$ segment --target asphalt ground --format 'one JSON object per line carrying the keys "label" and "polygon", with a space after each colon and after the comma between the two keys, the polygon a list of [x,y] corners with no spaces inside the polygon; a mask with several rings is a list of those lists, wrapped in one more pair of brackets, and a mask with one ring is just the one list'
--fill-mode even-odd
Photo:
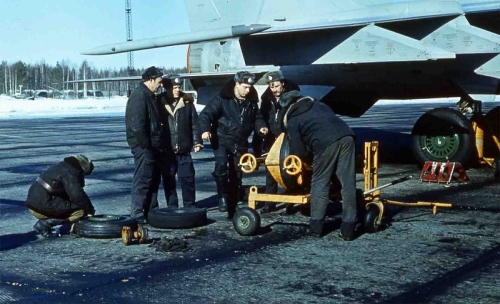
{"label": "asphalt ground", "polygon": [[[187,252],[162,252],[147,244],[124,245],[120,239],[79,238],[66,234],[57,239],[47,240],[35,234],[32,229],[35,219],[24,206],[28,188],[43,169],[69,155],[83,153],[95,160],[95,171],[87,180],[86,190],[93,201],[98,214],[128,214],[130,209],[130,186],[133,173],[133,158],[125,142],[124,119],[119,116],[95,116],[65,118],[0,120],[0,295],[0,303],[336,303],[500,303],[500,244],[498,240],[500,221],[500,183],[494,179],[492,169],[484,167],[468,169],[469,182],[446,185],[420,182],[419,178],[421,171],[415,164],[409,147],[411,127],[421,114],[439,104],[375,106],[363,118],[347,120],[357,135],[359,152],[364,141],[379,140],[380,146],[379,185],[385,184],[403,176],[414,175],[413,179],[382,190],[382,198],[407,202],[422,201],[452,203],[453,209],[440,208],[435,216],[430,208],[404,208],[387,205],[381,230],[372,234],[364,234],[353,242],[344,241],[338,237],[341,204],[333,202],[329,209],[326,226],[329,233],[321,239],[306,236],[308,217],[299,212],[285,217],[283,205],[278,212],[262,215],[262,227],[258,235],[250,237],[240,236],[223,213],[216,211],[215,183],[212,178],[213,156],[209,145],[202,152],[192,155],[195,160],[198,205],[208,208],[209,225],[192,229],[150,229],[151,240],[178,237],[188,242],[192,250]],[[265,180],[263,168],[244,176],[244,186],[258,185],[262,190]],[[363,175],[357,174],[358,187],[363,189]],[[485,104],[485,110],[499,104]],[[161,195],[161,206],[165,207],[164,199]]]}

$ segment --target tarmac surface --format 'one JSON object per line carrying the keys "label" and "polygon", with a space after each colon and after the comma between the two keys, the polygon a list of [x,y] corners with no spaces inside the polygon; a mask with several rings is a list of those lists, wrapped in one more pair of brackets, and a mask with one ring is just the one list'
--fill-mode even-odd
{"label": "tarmac surface", "polygon": [[[98,214],[128,214],[130,209],[130,186],[134,168],[132,156],[126,144],[123,116],[0,120],[0,303],[318,303],[500,303],[500,243],[498,239],[500,223],[500,183],[493,178],[493,169],[485,167],[468,169],[469,182],[449,184],[424,183],[419,180],[421,170],[416,166],[410,151],[410,133],[413,123],[426,111],[443,104],[413,104],[409,105],[375,106],[360,119],[346,119],[358,136],[358,146],[369,140],[380,140],[379,186],[404,176],[413,175],[411,180],[383,189],[381,198],[407,202],[422,201],[452,203],[453,209],[442,208],[433,216],[431,208],[403,208],[386,205],[383,223],[378,232],[364,235],[351,242],[343,241],[338,235],[341,205],[335,202],[330,205],[327,221],[328,234],[321,238],[307,237],[308,217],[299,212],[284,216],[284,205],[275,213],[262,215],[262,227],[258,235],[250,237],[240,236],[226,217],[216,209],[215,184],[211,176],[213,168],[213,155],[209,145],[202,152],[192,155],[195,161],[198,205],[208,208],[209,225],[192,229],[166,229],[150,228],[150,239],[178,237],[188,242],[192,250],[185,252],[162,252],[147,244],[124,245],[120,239],[77,238],[66,233],[58,239],[46,240],[34,233],[32,227],[36,220],[24,206],[28,188],[42,170],[69,155],[83,153],[95,160],[95,171],[87,180],[86,190],[93,201]],[[265,182],[264,169],[244,176],[244,186],[257,185],[262,189]],[[363,188],[363,175],[357,174],[358,188]],[[499,104],[484,104],[485,110]],[[161,195],[161,208],[166,206]],[[67,233],[67,226],[59,230]]]}

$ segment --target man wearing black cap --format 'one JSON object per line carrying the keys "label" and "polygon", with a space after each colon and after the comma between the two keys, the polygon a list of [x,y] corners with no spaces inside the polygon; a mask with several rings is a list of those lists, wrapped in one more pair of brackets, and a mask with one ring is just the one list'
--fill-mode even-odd
{"label": "man wearing black cap", "polygon": [[300,156],[305,154],[305,150],[313,153],[312,167],[313,167],[311,187],[311,208],[310,233],[314,236],[321,236],[323,232],[323,225],[329,199],[329,191],[332,174],[336,175],[342,186],[341,191],[343,205],[341,231],[341,237],[350,241],[356,237],[357,211],[356,196],[355,147],[355,135],[345,122],[338,117],[326,104],[315,101],[310,97],[304,97],[297,91],[291,91],[282,95],[280,102],[283,118],[283,126],[290,144],[290,153]]}
{"label": "man wearing black cap", "polygon": [[[280,70],[268,72],[264,77],[268,86],[265,92],[261,96],[261,102],[260,111],[269,128],[269,132],[264,138],[261,136],[254,136],[252,142],[257,157],[261,155],[262,139],[264,139],[264,148],[267,153],[274,143],[275,139],[282,133],[281,122],[279,119],[279,113],[281,109],[279,102],[281,95],[287,92],[294,90],[300,91],[300,88],[294,83],[284,78],[282,73]],[[278,190],[278,184],[272,177],[268,171],[266,171],[266,186],[265,193],[270,194],[276,194]],[[275,210],[276,203],[266,203],[264,207],[261,210],[262,213],[267,213]]]}
{"label": "man wearing black cap", "polygon": [[157,197],[159,185],[161,180],[160,169],[161,164],[167,162],[165,159],[172,156],[169,136],[168,123],[160,104],[157,100],[155,93],[161,85],[163,71],[153,66],[147,69],[142,75],[142,83],[132,93],[127,101],[125,117],[127,142],[133,154],[135,167],[131,191],[131,216],[137,219],[137,222],[142,224],[147,222],[148,213],[153,209],[158,207],[158,202]]}
{"label": "man wearing black cap", "polygon": [[34,217],[39,219],[32,228],[46,238],[54,238],[59,236],[52,232],[52,227],[77,221],[82,217],[86,215],[95,215],[95,208],[84,190],[85,183],[84,176],[91,174],[94,168],[93,162],[84,155],[77,155],[64,158],[63,161],[53,165],[41,173],[29,189],[26,201],[26,205]]}
{"label": "man wearing black cap", "polygon": [[162,103],[165,107],[168,118],[168,122],[170,133],[171,144],[175,153],[175,158],[172,158],[170,163],[162,171],[162,179],[168,208],[178,208],[178,196],[177,196],[175,175],[177,175],[182,191],[183,207],[187,208],[196,207],[195,171],[191,154],[192,148],[196,154],[203,148],[201,137],[197,129],[197,122],[198,116],[192,96],[181,91],[182,78],[178,75],[170,75],[162,80],[163,87],[166,91],[161,96]]}
{"label": "man wearing black cap", "polygon": [[210,140],[215,155],[215,168],[213,174],[217,187],[219,212],[227,211],[230,219],[234,213],[239,197],[241,187],[242,173],[238,165],[240,156],[248,151],[248,138],[253,131],[264,136],[268,130],[258,108],[258,97],[257,92],[253,86],[256,81],[255,75],[246,71],[242,71],[237,73],[226,82],[221,90],[201,112],[198,120],[199,128],[203,140]]}

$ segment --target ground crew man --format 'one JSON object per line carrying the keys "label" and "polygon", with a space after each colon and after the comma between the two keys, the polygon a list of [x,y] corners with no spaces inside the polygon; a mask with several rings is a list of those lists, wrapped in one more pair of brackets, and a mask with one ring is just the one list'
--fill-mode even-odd
{"label": "ground crew man", "polygon": [[201,137],[197,129],[197,125],[198,115],[194,104],[194,100],[192,96],[181,91],[182,78],[178,75],[170,75],[164,78],[162,84],[165,90],[165,94],[162,94],[162,103],[165,107],[168,118],[168,122],[170,133],[171,143],[174,150],[175,156],[169,164],[166,170],[162,170],[162,179],[168,208],[178,208],[178,200],[175,177],[177,173],[182,192],[183,208],[196,207],[195,171],[191,154],[192,148],[196,154],[203,148]]}
{"label": "ground crew man", "polygon": [[94,207],[84,189],[85,183],[84,176],[91,174],[94,168],[93,162],[84,155],[77,155],[64,158],[63,161],[53,165],[41,173],[29,189],[26,204],[33,216],[38,220],[32,228],[46,238],[54,238],[59,236],[52,232],[52,227],[68,223],[75,222],[85,215],[94,215],[95,211]]}
{"label": "ground crew man", "polygon": [[[263,76],[269,86],[261,96],[261,104],[260,109],[262,116],[266,122],[269,129],[268,134],[264,137],[258,135],[253,137],[252,144],[257,157],[259,158],[263,140],[264,146],[264,151],[268,153],[275,140],[282,132],[281,123],[279,120],[279,113],[281,109],[279,102],[279,100],[282,94],[289,91],[296,90],[300,91],[299,86],[285,78],[280,70],[269,72]],[[266,170],[266,185],[265,194],[276,194],[278,190],[278,183],[273,179],[268,170]],[[267,213],[275,210],[276,203],[266,203],[264,207],[261,209],[261,213]]]}
{"label": "ground crew man", "polygon": [[163,71],[153,66],[147,69],[142,75],[142,82],[132,93],[127,101],[125,117],[127,142],[133,155],[135,168],[131,191],[131,217],[135,218],[139,224],[146,224],[149,211],[159,207],[157,198],[159,186],[161,179],[161,167],[163,163],[167,163],[167,159],[172,157],[172,148],[170,144],[168,125],[162,106],[157,99],[155,93],[161,85]]}
{"label": "ground crew man", "polygon": [[310,97],[304,97],[297,91],[290,91],[282,95],[280,102],[283,114],[283,127],[289,140],[291,154],[304,155],[309,151],[313,156],[312,166],[311,203],[310,235],[321,236],[323,232],[323,225],[329,199],[329,193],[332,174],[336,175],[342,186],[341,191],[343,205],[341,231],[340,236],[349,241],[355,239],[356,235],[357,213],[356,194],[355,149],[355,135],[345,122],[338,117],[326,104],[316,101]]}
{"label": "ground crew man", "polygon": [[255,75],[245,71],[239,71],[224,84],[221,90],[201,112],[198,120],[199,128],[203,140],[210,140],[215,155],[215,168],[213,174],[217,187],[219,212],[227,211],[230,219],[234,213],[240,195],[242,176],[241,169],[238,165],[240,156],[248,151],[248,138],[253,131],[263,136],[267,134],[268,130],[258,108],[258,97],[257,92],[253,86],[256,81]]}

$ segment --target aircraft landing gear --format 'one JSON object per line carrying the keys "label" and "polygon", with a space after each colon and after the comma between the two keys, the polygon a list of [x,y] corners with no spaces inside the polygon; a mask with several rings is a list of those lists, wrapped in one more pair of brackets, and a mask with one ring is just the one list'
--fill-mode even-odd
{"label": "aircraft landing gear", "polygon": [[[500,107],[495,107],[484,115],[482,111],[482,102],[473,100],[469,98],[463,98],[458,104],[459,110],[447,108],[437,108],[424,113],[415,124],[412,131],[412,151],[419,164],[423,166],[426,161],[445,162],[459,162],[466,168],[472,165],[488,165],[496,171],[495,160],[500,158],[500,126],[498,122],[500,118]],[[473,114],[470,120],[463,114]],[[500,173],[494,172],[495,177]]]}
{"label": "aircraft landing gear", "polygon": [[437,108],[427,112],[420,117],[415,124],[412,130],[412,151],[418,163],[422,165],[427,161],[435,161],[444,162],[448,161],[459,162],[467,168],[471,162],[475,148],[474,141],[474,131],[470,122],[464,115],[457,110],[448,108]]}

